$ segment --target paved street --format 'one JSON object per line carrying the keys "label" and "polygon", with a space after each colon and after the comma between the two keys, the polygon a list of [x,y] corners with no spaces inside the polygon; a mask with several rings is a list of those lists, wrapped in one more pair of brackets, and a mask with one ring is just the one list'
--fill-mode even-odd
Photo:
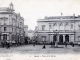
{"label": "paved street", "polygon": [[49,45],[46,45],[46,49],[42,49],[43,45],[36,45],[35,47],[32,45],[22,45],[24,46],[12,47],[9,49],[4,48],[0,48],[0,53],[16,53],[29,54],[38,54],[36,53],[41,54],[47,54],[45,53],[49,54],[47,53],[52,54],[58,54],[56,53],[61,54],[61,53],[64,54],[62,53],[70,54],[68,53],[74,54],[72,53],[80,54],[80,47],[78,46],[73,47],[69,45],[68,45],[66,49],[64,46],[60,45],[59,47],[63,47],[65,48],[54,48]]}

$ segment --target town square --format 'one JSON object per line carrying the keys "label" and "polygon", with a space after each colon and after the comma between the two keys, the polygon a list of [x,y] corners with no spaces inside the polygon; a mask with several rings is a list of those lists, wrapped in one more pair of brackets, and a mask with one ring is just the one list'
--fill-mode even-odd
{"label": "town square", "polygon": [[6,53],[4,54],[9,54],[7,53],[12,54],[16,54],[14,53],[19,54],[35,54],[33,55],[38,54],[74,54],[72,55],[76,54],[80,54],[80,47],[78,46],[73,47],[69,45],[68,45],[66,49],[65,46],[62,45],[58,46],[63,48],[56,48],[49,46],[51,45],[46,45],[46,49],[42,49],[43,45],[35,45],[35,47],[32,45],[22,45],[24,46],[12,47],[9,49],[4,48],[0,48],[0,53],[2,54]]}
{"label": "town square", "polygon": [[[25,7],[18,7],[20,6],[14,3],[16,2],[12,1],[8,1],[8,3],[6,3],[6,6],[2,4],[2,6],[0,6],[0,53],[13,53],[30,54],[65,54],[63,53],[70,54],[80,54],[80,14],[75,12],[73,12],[69,15],[67,12],[65,15],[64,10],[61,10],[59,13],[59,15],[55,15],[58,13],[56,12],[53,13],[54,14],[49,15],[45,13],[42,19],[41,16],[44,14],[39,15],[40,13],[38,15],[38,12],[40,11],[44,11],[45,9],[41,10],[40,9],[37,13],[37,14],[33,14],[30,12],[29,11],[36,12],[37,11],[34,7],[33,11],[31,9],[29,10],[28,11],[27,8],[29,9],[28,5],[27,7],[24,4],[25,4],[27,3],[22,3]],[[36,5],[35,4],[36,4],[36,2],[33,2],[36,7],[37,7],[38,10],[38,6]],[[48,13],[52,13],[51,11],[48,11]],[[38,3],[42,2],[43,1],[38,2],[37,0],[37,4]],[[50,7],[48,8],[49,10],[51,10]],[[43,5],[42,9],[44,7]],[[59,11],[58,8],[57,11]],[[17,8],[15,7],[18,6]],[[23,9],[25,8],[26,8],[27,9]],[[20,0],[19,2],[21,2]],[[50,6],[52,6],[51,4]],[[47,7],[44,8],[46,8],[47,9]],[[53,8],[52,10],[53,11]]]}
{"label": "town square", "polygon": [[80,1],[78,0],[0,0],[0,60],[80,60]]}

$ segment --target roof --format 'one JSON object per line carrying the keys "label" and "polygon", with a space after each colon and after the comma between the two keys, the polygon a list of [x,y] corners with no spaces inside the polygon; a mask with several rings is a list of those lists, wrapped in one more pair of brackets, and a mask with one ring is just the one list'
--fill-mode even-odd
{"label": "roof", "polygon": [[0,7],[0,11],[9,11],[9,8],[7,7]]}
{"label": "roof", "polygon": [[45,22],[52,21],[50,22],[55,21],[57,21],[55,22],[60,21],[74,21],[75,18],[75,21],[80,21],[80,15],[76,16],[72,15],[74,16],[53,16],[47,17],[47,16],[43,18],[45,19],[38,19],[37,23],[38,22],[45,21]]}
{"label": "roof", "polygon": [[33,30],[29,30],[28,33],[33,33],[34,31]]}
{"label": "roof", "polygon": [[80,18],[80,16],[49,16],[51,17],[46,17],[43,19],[62,19],[60,18],[65,19],[69,19]]}

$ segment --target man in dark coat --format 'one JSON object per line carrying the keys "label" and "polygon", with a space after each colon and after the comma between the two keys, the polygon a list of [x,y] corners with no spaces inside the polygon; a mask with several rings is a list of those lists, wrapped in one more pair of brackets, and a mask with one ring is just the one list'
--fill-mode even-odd
{"label": "man in dark coat", "polygon": [[67,42],[65,42],[65,46],[67,49]]}
{"label": "man in dark coat", "polygon": [[10,48],[10,43],[8,39],[6,42],[7,48],[11,49]]}
{"label": "man in dark coat", "polygon": [[44,43],[42,50],[43,49],[45,49],[46,48]]}
{"label": "man in dark coat", "polygon": [[74,47],[74,43],[72,41],[72,47]]}
{"label": "man in dark coat", "polygon": [[53,44],[53,43],[51,40],[51,48]]}
{"label": "man in dark coat", "polygon": [[5,42],[1,41],[1,44],[4,49],[4,43]]}

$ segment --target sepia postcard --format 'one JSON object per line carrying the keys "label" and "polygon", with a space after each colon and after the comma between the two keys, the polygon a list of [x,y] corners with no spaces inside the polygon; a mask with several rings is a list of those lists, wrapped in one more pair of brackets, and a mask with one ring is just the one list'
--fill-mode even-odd
{"label": "sepia postcard", "polygon": [[78,0],[0,0],[0,60],[80,60],[80,1]]}

